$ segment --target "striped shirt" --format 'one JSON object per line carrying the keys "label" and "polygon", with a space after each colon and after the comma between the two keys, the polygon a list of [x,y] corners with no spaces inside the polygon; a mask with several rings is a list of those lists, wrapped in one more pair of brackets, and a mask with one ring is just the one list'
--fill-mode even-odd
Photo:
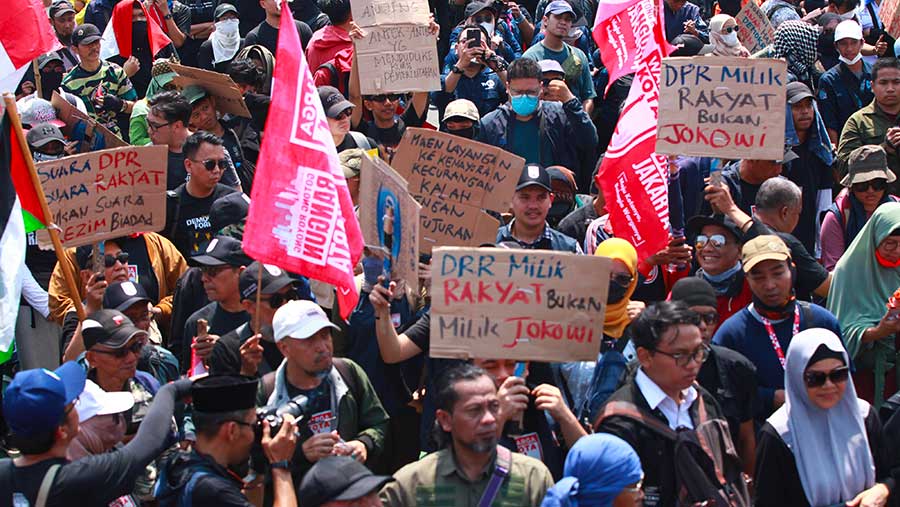
{"label": "striped shirt", "polygon": [[75,67],[64,76],[62,83],[63,89],[81,98],[89,114],[100,123],[113,132],[120,136],[120,130],[116,122],[116,112],[96,110],[92,99],[98,88],[102,86],[102,93],[114,95],[124,100],[137,100],[137,94],[121,66],[103,60],[100,67],[95,72],[88,72],[80,65]]}

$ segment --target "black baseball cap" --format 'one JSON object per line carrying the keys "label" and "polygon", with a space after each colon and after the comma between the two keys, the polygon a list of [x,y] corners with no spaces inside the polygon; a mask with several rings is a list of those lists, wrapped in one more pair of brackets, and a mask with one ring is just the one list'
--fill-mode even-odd
{"label": "black baseball cap", "polygon": [[739,243],[743,243],[743,235],[739,227],[729,218],[721,214],[717,214],[709,216],[699,215],[690,218],[687,223],[686,232],[689,238],[695,238],[706,225],[716,225],[724,228],[730,232]]}
{"label": "black baseball cap", "polygon": [[786,93],[787,103],[793,105],[807,98],[815,98],[809,87],[804,82],[792,82],[787,85]]}
{"label": "black baseball cap", "polygon": [[225,14],[230,12],[236,14],[234,15],[239,15],[237,8],[233,5],[229,3],[221,3],[215,8],[214,15],[214,20],[217,20]]}
{"label": "black baseball cap", "polygon": [[493,13],[496,18],[497,12],[494,6],[493,2],[483,2],[475,1],[470,3],[466,6],[465,13],[465,17],[467,18],[471,17],[480,12],[484,10],[489,10]]}
{"label": "black baseball cap", "polygon": [[40,148],[54,141],[65,144],[66,140],[59,128],[55,125],[50,123],[41,123],[32,127],[27,133],[26,138],[28,145],[34,148]]}
{"label": "black baseball cap", "polygon": [[38,67],[41,71],[48,63],[55,61],[63,62],[62,58],[55,52],[50,52],[40,55],[37,59]]}
{"label": "black baseball cap", "polygon": [[90,314],[82,323],[82,333],[85,350],[91,350],[97,343],[115,349],[120,348],[127,344],[131,339],[137,336],[148,337],[147,332],[137,328],[129,318],[118,310],[104,309]]}
{"label": "black baseball cap", "polygon": [[103,308],[124,311],[134,305],[141,302],[147,303],[152,301],[141,284],[128,281],[110,283],[104,292],[103,301]]}
{"label": "black baseball cap", "polygon": [[387,483],[394,481],[394,477],[374,474],[365,466],[349,456],[329,456],[318,461],[304,476],[297,493],[299,504],[305,507],[318,507],[328,502],[354,500],[358,499],[378,490]]}
{"label": "black baseball cap", "polygon": [[200,255],[190,257],[188,261],[193,264],[203,266],[221,266],[225,265],[234,266],[247,266],[253,263],[253,260],[242,251],[242,242],[227,236],[217,236],[209,242],[204,253]]}
{"label": "black baseball cap", "polygon": [[261,270],[261,293],[267,295],[275,293],[284,287],[293,283],[295,281],[286,272],[277,266],[265,264],[255,261],[242,271],[239,277],[239,290],[242,299],[252,299],[256,295]]}
{"label": "black baseball cap", "polygon": [[75,13],[76,11],[71,3],[67,0],[56,0],[52,2],[49,10],[49,14],[50,18],[55,18],[61,15],[69,13]]}
{"label": "black baseball cap", "polygon": [[334,119],[341,113],[347,109],[355,107],[354,104],[346,99],[337,88],[330,86],[320,86],[317,89],[320,100],[327,117]]}
{"label": "black baseball cap", "polygon": [[250,198],[245,194],[241,192],[234,192],[218,198],[211,204],[209,215],[212,232],[216,233],[226,226],[241,223],[246,219],[249,211]]}
{"label": "black baseball cap", "polygon": [[75,45],[89,44],[101,39],[101,34],[99,30],[95,25],[88,23],[78,26],[72,36],[72,43]]}
{"label": "black baseball cap", "polygon": [[523,169],[515,190],[518,191],[529,186],[535,185],[543,188],[552,193],[552,191],[550,175],[544,167],[538,164],[532,163],[528,163]]}

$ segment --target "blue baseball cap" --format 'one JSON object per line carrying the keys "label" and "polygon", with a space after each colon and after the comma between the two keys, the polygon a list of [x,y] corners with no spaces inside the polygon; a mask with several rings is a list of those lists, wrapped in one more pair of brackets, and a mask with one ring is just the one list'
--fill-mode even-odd
{"label": "blue baseball cap", "polygon": [[52,431],[62,422],[66,406],[77,398],[84,389],[87,374],[84,368],[76,362],[69,361],[53,371],[45,369],[32,369],[17,373],[3,395],[3,413],[9,427],[15,434],[28,437]]}

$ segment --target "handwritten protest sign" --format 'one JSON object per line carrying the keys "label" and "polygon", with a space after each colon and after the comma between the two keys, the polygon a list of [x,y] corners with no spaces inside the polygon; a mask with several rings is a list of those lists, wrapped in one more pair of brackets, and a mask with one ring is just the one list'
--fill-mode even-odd
{"label": "handwritten protest sign", "polygon": [[429,253],[434,246],[475,246],[487,242],[494,242],[499,222],[481,209],[488,209],[499,212],[507,212],[524,164],[524,159],[492,146],[444,133],[420,128],[408,128],[395,154],[392,167],[407,180],[409,193],[422,205],[422,224],[420,250]]}
{"label": "handwritten protest sign", "polygon": [[735,17],[735,20],[739,29],[737,32],[739,40],[748,50],[752,54],[757,52],[765,48],[774,43],[774,29],[769,19],[754,0],[749,0],[741,9]]}
{"label": "handwritten protest sign", "polygon": [[54,91],[50,101],[57,113],[57,119],[66,124],[60,129],[70,141],[81,141],[78,152],[85,153],[98,148],[103,149],[129,146],[129,144],[85,113],[78,109]]}
{"label": "handwritten protest sign", "polygon": [[182,88],[192,85],[200,86],[214,96],[217,110],[223,113],[228,113],[247,118],[252,117],[245,103],[240,89],[228,75],[202,69],[170,63],[171,69],[178,75],[172,80],[176,85]]}
{"label": "handwritten protest sign", "polygon": [[435,248],[432,263],[432,295],[430,353],[431,357],[536,360],[552,362],[596,360],[601,342],[611,262],[608,258],[549,251],[476,248]]}
{"label": "handwritten protest sign", "polygon": [[393,278],[404,280],[414,293],[418,293],[418,265],[420,214],[421,207],[408,192],[406,181],[380,158],[364,156],[362,162],[360,173],[360,225],[366,244],[385,247],[390,255],[391,274]]}
{"label": "handwritten protest sign", "polygon": [[153,232],[161,230],[165,226],[167,157],[167,149],[164,145],[118,148],[91,152],[35,164],[54,222],[60,229],[60,237],[65,247],[76,247],[139,232]]}
{"label": "handwritten protest sign", "polygon": [[896,39],[900,37],[900,0],[882,0],[882,1],[879,7],[879,15],[883,23],[885,31]]}
{"label": "handwritten protest sign", "polygon": [[360,77],[361,92],[367,95],[393,92],[432,91],[440,89],[440,68],[435,37],[429,30],[429,9],[427,0],[383,0],[371,2],[360,0],[351,1],[355,23],[361,27],[366,36],[361,39],[354,39],[354,43]]}
{"label": "handwritten protest sign", "polygon": [[662,61],[659,120],[657,131],[656,152],[662,154],[694,155],[731,159],[746,158],[764,160],[779,160],[783,157],[785,112],[786,64],[784,60],[735,58],[703,56],[684,58],[667,58]]}

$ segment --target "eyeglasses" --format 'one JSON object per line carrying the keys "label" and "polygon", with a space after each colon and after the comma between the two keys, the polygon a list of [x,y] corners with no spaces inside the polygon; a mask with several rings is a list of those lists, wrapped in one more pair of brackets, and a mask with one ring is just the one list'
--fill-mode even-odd
{"label": "eyeglasses", "polygon": [[135,355],[139,355],[145,345],[143,341],[137,341],[129,347],[123,347],[118,349],[112,350],[99,350],[101,349],[91,350],[94,352],[113,356],[118,359],[124,358],[130,353],[134,353]]}
{"label": "eyeglasses", "polygon": [[204,266],[200,267],[201,272],[202,274],[211,278],[215,277],[224,270],[232,266],[222,265],[220,266]]}
{"label": "eyeglasses", "polygon": [[852,184],[852,191],[857,192],[863,192],[870,188],[876,191],[884,191],[887,187],[887,179],[878,178],[869,181],[856,183]]}
{"label": "eyeglasses", "polygon": [[717,249],[721,248],[725,245],[727,241],[724,235],[720,234],[706,235],[701,234],[696,237],[695,244],[696,249],[699,250],[705,247],[709,243],[711,242],[713,247]]}
{"label": "eyeglasses", "polygon": [[267,298],[261,298],[262,301],[266,301],[272,309],[277,309],[281,307],[286,302],[295,300],[300,299],[298,295],[295,291],[291,290],[284,294],[277,293],[272,295]]}
{"label": "eyeglasses", "polygon": [[372,102],[383,103],[387,101],[394,102],[398,101],[401,97],[400,94],[380,94],[378,95],[374,95],[370,96],[366,99]]}
{"label": "eyeglasses", "polygon": [[120,252],[114,256],[110,254],[106,254],[104,257],[104,265],[106,268],[110,268],[114,266],[118,262],[125,266],[129,260],[129,254],[126,252]]}
{"label": "eyeglasses", "polygon": [[723,28],[722,30],[725,34],[729,34],[733,32],[738,32],[740,27],[738,26],[732,26],[734,27]]}
{"label": "eyeglasses", "polygon": [[610,280],[623,287],[629,287],[631,284],[634,278],[632,275],[625,273],[621,273],[611,272],[610,275]]}
{"label": "eyeglasses", "polygon": [[352,114],[352,110],[353,109],[349,108],[343,111],[337,115],[334,119],[337,120],[342,120],[346,118],[349,118]]}
{"label": "eyeglasses", "polygon": [[897,240],[887,238],[880,243],[879,248],[886,251],[893,251],[897,249],[900,244]]}
{"label": "eyeglasses", "polygon": [[537,98],[541,92],[541,88],[528,90],[516,90],[509,88],[508,93],[512,96],[527,96]]}
{"label": "eyeglasses", "polygon": [[171,125],[175,121],[159,124],[157,124],[153,122],[148,119],[147,121],[148,129],[151,131],[155,131],[167,126]]}
{"label": "eyeglasses", "polygon": [[709,326],[713,326],[718,324],[719,320],[719,316],[717,312],[713,311],[711,312],[702,313],[700,312],[695,312],[704,323]]}
{"label": "eyeglasses", "polygon": [[700,364],[704,363],[708,357],[711,349],[706,345],[702,345],[692,352],[686,353],[679,353],[673,354],[655,348],[653,351],[672,358],[675,362],[677,366],[684,367],[688,365],[693,360]]}
{"label": "eyeglasses", "polygon": [[202,164],[204,168],[208,171],[213,171],[217,167],[223,170],[226,168],[226,159],[213,159],[197,160],[191,159],[193,162]]}
{"label": "eyeglasses", "polygon": [[804,380],[808,388],[816,388],[821,387],[826,384],[826,380],[830,380],[832,384],[839,384],[847,381],[849,376],[849,369],[846,365],[835,369],[829,372],[813,371],[808,371],[804,373]]}

